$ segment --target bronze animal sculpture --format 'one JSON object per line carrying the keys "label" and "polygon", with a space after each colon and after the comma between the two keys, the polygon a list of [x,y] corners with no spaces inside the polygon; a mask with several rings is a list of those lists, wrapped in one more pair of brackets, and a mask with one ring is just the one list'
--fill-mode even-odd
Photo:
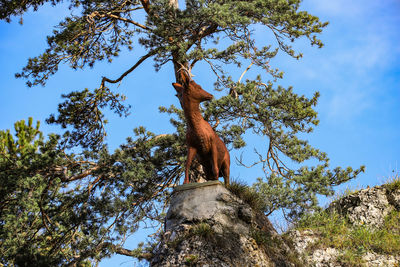
{"label": "bronze animal sculpture", "polygon": [[187,159],[185,167],[185,175],[184,184],[189,183],[189,172],[192,161],[196,155],[201,165],[202,165],[207,178],[218,180],[219,177],[223,176],[224,178],[225,185],[229,185],[230,165],[230,157],[227,149],[223,141],[218,136],[208,122],[204,120],[199,107],[200,103],[207,100],[211,100],[213,96],[204,90],[190,78],[190,74],[181,70],[180,73],[182,83],[174,83],[172,84],[176,91],[185,115],[187,125],[186,140],[188,152],[187,153]]}

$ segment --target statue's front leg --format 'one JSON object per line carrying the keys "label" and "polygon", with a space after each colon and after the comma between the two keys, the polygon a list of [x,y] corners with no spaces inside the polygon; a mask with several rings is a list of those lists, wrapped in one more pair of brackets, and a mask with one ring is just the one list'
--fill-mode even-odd
{"label": "statue's front leg", "polygon": [[196,148],[194,147],[188,146],[188,150],[187,159],[185,167],[185,178],[183,184],[185,184],[189,183],[189,172],[191,164],[197,152]]}

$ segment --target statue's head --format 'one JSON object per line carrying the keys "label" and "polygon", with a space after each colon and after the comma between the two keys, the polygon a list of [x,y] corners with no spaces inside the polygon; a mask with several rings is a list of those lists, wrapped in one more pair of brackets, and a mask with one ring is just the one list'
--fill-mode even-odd
{"label": "statue's head", "polygon": [[201,102],[213,99],[213,95],[207,92],[199,85],[191,79],[189,72],[185,71],[186,70],[182,70],[180,71],[181,83],[174,83],[172,84],[175,89],[177,93],[176,97],[177,96],[181,103],[182,107],[191,101]]}

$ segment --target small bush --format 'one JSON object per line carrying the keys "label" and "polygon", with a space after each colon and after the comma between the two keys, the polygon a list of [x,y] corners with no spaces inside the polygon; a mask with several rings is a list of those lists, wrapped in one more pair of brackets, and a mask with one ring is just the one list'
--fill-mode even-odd
{"label": "small bush", "polygon": [[400,211],[393,211],[387,216],[386,216],[384,224],[379,230],[373,232],[371,238],[370,249],[378,253],[396,255],[400,255]]}
{"label": "small bush", "polygon": [[191,234],[204,237],[205,238],[209,238],[213,235],[213,231],[210,225],[204,222],[202,222],[195,225],[191,228]]}
{"label": "small bush", "polygon": [[247,203],[250,207],[256,211],[263,211],[265,208],[265,203],[262,196],[256,191],[255,190],[244,183],[239,181],[233,181],[228,185],[227,189],[232,193],[242,200],[243,202]]}
{"label": "small bush", "polygon": [[185,263],[190,266],[194,266],[197,262],[199,258],[199,256],[197,255],[192,255],[194,254],[190,255],[186,257],[185,258]]}
{"label": "small bush", "polygon": [[386,182],[384,186],[390,191],[400,190],[400,176],[399,174],[395,174],[395,175],[389,178]]}
{"label": "small bush", "polygon": [[272,260],[277,266],[288,266],[287,263],[290,262],[292,266],[298,267],[299,266],[304,266],[304,258],[295,251],[293,247],[289,249],[288,245],[292,245],[292,240],[287,239],[283,236],[274,236],[266,232],[256,228],[252,228],[250,234],[250,235],[260,247],[262,247],[266,253]]}
{"label": "small bush", "polygon": [[258,245],[263,245],[270,244],[271,242],[271,237],[269,236],[264,232],[258,229],[252,229],[250,233],[250,235],[255,241]]}
{"label": "small bush", "polygon": [[365,262],[362,258],[362,255],[355,253],[351,250],[346,250],[340,255],[339,255],[337,259],[338,263],[340,263],[341,266],[352,267],[367,267],[366,263]]}

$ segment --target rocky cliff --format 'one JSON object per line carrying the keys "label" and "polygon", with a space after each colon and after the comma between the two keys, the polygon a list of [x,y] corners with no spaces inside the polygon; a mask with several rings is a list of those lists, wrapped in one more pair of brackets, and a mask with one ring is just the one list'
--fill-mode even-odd
{"label": "rocky cliff", "polygon": [[166,217],[165,228],[159,243],[153,251],[153,256],[150,262],[150,266],[282,266],[315,266],[319,267],[344,266],[400,266],[400,181],[393,184],[360,190],[346,195],[335,201],[323,212],[309,215],[291,230],[281,235],[276,232],[266,216],[257,212],[218,182],[195,183],[177,187],[174,191],[171,200],[171,205]]}
{"label": "rocky cliff", "polygon": [[161,241],[155,249],[150,265],[155,266],[290,266],[296,265],[297,255],[293,254],[288,246],[273,228],[267,217],[256,212],[248,205],[231,193],[220,182],[201,183],[189,184],[177,187],[173,193],[170,208],[166,217],[165,231],[161,237]]}
{"label": "rocky cliff", "polygon": [[298,253],[304,255],[308,266],[325,267],[352,266],[365,266],[370,267],[391,266],[396,267],[400,266],[400,184],[398,180],[394,183],[356,191],[344,196],[330,204],[327,210],[321,213],[310,216],[295,229],[291,230],[288,234],[292,240]]}

